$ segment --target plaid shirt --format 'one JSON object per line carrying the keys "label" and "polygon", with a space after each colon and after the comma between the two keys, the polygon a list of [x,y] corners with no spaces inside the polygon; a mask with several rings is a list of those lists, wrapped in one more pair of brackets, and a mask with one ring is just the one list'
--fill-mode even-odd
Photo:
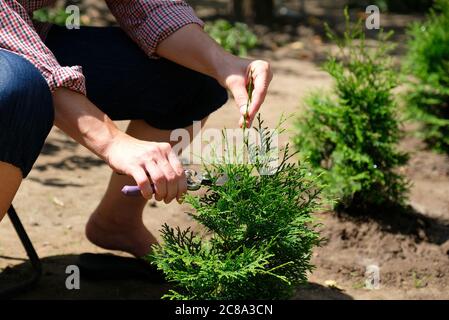
{"label": "plaid shirt", "polygon": [[[31,18],[33,11],[52,4],[57,0],[0,0],[0,48],[8,50],[23,56],[37,67],[45,78],[52,92],[59,87],[64,87],[85,94],[85,80],[80,66],[74,66],[66,67],[60,66],[52,52],[46,47],[43,41],[45,34],[45,28],[38,24],[34,25]],[[184,26],[192,23],[203,26],[203,22],[195,15],[193,10],[183,0],[106,0],[108,6],[120,25],[135,42],[151,57],[155,57],[156,48],[159,43]]]}

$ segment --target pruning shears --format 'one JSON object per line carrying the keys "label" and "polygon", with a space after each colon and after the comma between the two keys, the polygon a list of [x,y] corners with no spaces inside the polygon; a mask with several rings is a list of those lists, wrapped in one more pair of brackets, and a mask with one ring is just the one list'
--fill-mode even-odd
{"label": "pruning shears", "polygon": [[[225,175],[220,176],[214,181],[211,176],[207,173],[203,174],[191,169],[186,169],[185,173],[187,180],[187,187],[188,191],[196,191],[200,189],[204,186],[210,186],[213,184],[217,186],[222,186],[228,181],[228,177]],[[249,97],[248,102],[246,105],[246,111],[244,117],[245,122],[244,129],[246,126],[246,122],[248,118],[248,109],[252,101],[252,96],[254,88],[253,79],[253,72],[252,69],[249,73],[248,94]],[[141,191],[140,187],[136,186],[126,186],[122,188],[122,193],[127,196],[136,197],[141,196]],[[155,190],[154,184],[151,185],[154,194]]]}
{"label": "pruning shears", "polygon": [[[213,184],[219,186],[224,185],[227,181],[227,176],[220,176],[215,182],[213,179],[208,173],[202,174],[204,173],[199,173],[191,169],[186,169],[185,173],[187,180],[187,189],[190,191],[196,191],[200,189],[204,186],[210,186]],[[125,186],[122,190],[123,195],[134,197],[141,196],[141,189],[137,186]],[[155,191],[154,184],[150,184],[154,192]]]}

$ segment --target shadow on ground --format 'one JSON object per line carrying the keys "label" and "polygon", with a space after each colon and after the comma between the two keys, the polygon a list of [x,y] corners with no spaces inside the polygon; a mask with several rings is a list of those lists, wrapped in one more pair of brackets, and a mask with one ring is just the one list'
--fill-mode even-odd
{"label": "shadow on ground", "polygon": [[424,215],[410,206],[403,207],[395,205],[391,205],[386,208],[373,209],[370,213],[363,215],[357,215],[357,212],[342,212],[337,214],[340,219],[345,220],[350,220],[358,224],[362,224],[367,222],[372,221],[378,224],[382,230],[394,234],[400,234],[414,238],[417,243],[422,241],[439,245],[445,243],[449,238],[449,222]]}
{"label": "shadow on ground", "polygon": [[315,283],[309,283],[298,288],[297,292],[294,298],[296,300],[353,300],[353,297],[336,288],[331,288]]}
{"label": "shadow on ground", "polygon": [[52,178],[42,179],[31,177],[28,178],[28,180],[36,182],[46,186],[61,188],[71,187],[80,188],[85,186],[82,184],[67,182],[61,179],[57,178]]}
{"label": "shadow on ground", "polygon": [[[61,255],[43,258],[42,261],[44,271],[41,279],[37,286],[13,298],[16,299],[54,299],[73,300],[100,299],[133,299],[158,300],[169,290],[170,286],[166,284],[158,284],[152,283],[146,280],[102,280],[97,281],[84,279],[81,273],[81,279],[80,290],[68,290],[65,285],[66,279],[68,275],[65,272],[67,266],[72,265],[76,265],[78,260],[79,255]],[[352,297],[340,291],[319,285],[315,283],[310,283],[299,288],[294,299],[309,300],[319,299],[323,300],[347,300],[352,299]],[[12,286],[17,282],[25,280],[31,274],[31,265],[27,262],[23,262],[15,266],[6,268],[0,275],[0,288],[4,288]],[[21,259],[10,257],[0,257],[0,259],[7,259],[13,262]]]}
{"label": "shadow on ground", "polygon": [[62,159],[62,160],[55,162],[50,162],[43,164],[34,166],[34,169],[38,171],[45,171],[51,168],[52,169],[73,171],[77,169],[87,170],[93,167],[97,167],[104,166],[105,162],[102,160],[92,156],[80,156],[74,155]]}
{"label": "shadow on ground", "polygon": [[49,138],[44,145],[41,152],[42,155],[55,155],[63,150],[68,150],[73,151],[77,148],[78,144],[74,141],[66,138]]}
{"label": "shadow on ground", "polygon": [[[48,257],[42,259],[43,269],[43,275],[37,286],[28,291],[12,298],[17,299],[61,299],[65,300],[106,299],[138,299],[151,300],[160,299],[169,289],[169,285],[154,284],[146,280],[137,280],[133,279],[121,280],[103,280],[99,281],[83,279],[83,275],[81,273],[80,290],[68,290],[65,285],[68,274],[65,273],[67,266],[72,265],[77,265],[79,255],[60,255]],[[0,275],[0,286],[2,289],[24,280],[30,276],[31,272],[31,266],[27,261],[14,266],[6,268]]]}

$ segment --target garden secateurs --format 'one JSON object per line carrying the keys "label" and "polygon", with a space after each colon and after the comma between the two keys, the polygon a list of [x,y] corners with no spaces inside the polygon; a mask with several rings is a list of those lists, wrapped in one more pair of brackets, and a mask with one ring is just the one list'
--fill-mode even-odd
{"label": "garden secateurs", "polygon": [[[216,185],[220,186],[225,184],[227,180],[227,176],[221,176],[214,182],[208,173],[203,174],[191,169],[186,169],[185,173],[187,180],[187,189],[190,191],[196,191],[200,189],[204,186],[210,186],[214,183]],[[126,186],[122,188],[122,193],[127,196],[138,197],[136,196],[141,196],[141,189],[137,186]],[[154,184],[151,184],[152,188],[154,194]]]}

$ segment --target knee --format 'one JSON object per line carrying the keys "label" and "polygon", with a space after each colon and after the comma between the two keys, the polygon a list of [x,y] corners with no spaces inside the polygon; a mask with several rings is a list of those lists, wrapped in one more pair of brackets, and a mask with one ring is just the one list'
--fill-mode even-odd
{"label": "knee", "polygon": [[39,121],[43,121],[49,126],[53,124],[54,118],[54,113],[51,92],[45,80],[39,71],[34,65],[24,58],[16,54],[0,49],[0,113],[12,111],[16,114],[24,112],[23,117],[33,115],[39,117]]}
{"label": "knee", "polygon": [[0,161],[11,164],[21,170],[23,177],[27,176],[39,154],[47,136],[53,126],[54,118],[54,112],[51,92],[45,80],[37,69],[25,59],[8,51],[0,50]]}

